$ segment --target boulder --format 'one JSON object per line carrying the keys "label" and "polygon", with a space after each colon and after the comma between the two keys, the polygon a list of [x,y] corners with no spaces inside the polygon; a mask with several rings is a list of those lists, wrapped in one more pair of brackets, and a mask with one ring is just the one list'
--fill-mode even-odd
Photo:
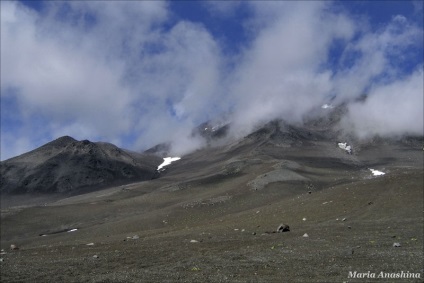
{"label": "boulder", "polygon": [[278,227],[276,232],[279,233],[286,232],[290,231],[290,229],[289,225],[285,224],[280,224]]}
{"label": "boulder", "polygon": [[15,244],[11,244],[10,246],[10,250],[19,250],[19,247],[16,245]]}

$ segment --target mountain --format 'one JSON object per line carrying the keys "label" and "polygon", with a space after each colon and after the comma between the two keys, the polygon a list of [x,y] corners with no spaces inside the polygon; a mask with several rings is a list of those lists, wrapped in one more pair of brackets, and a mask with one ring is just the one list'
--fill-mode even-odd
{"label": "mountain", "polygon": [[87,140],[78,141],[68,136],[64,136],[46,144],[34,150],[16,157],[1,162],[1,193],[58,192],[71,192],[80,190],[84,188],[98,188],[115,184],[132,181],[149,180],[155,175],[157,166],[161,163],[161,158],[154,155],[136,153],[125,150],[108,143],[96,142],[91,142]]}
{"label": "mountain", "polygon": [[164,157],[167,156],[170,151],[171,147],[171,144],[169,143],[160,143],[144,151],[145,154],[153,154],[155,155]]}
{"label": "mountain", "polygon": [[[337,125],[344,109],[327,107],[323,113],[300,124],[290,124],[279,119],[259,126],[247,136],[225,140],[231,133],[231,124],[225,124],[222,136],[209,137],[210,145],[177,158],[151,179],[116,185],[111,184],[102,190],[82,191],[78,195],[52,194],[1,195],[1,208],[2,280],[6,282],[22,281],[31,282],[36,277],[38,281],[115,282],[340,282],[347,281],[350,273],[407,273],[422,276],[424,236],[423,201],[423,137],[374,138],[363,141],[345,133]],[[112,145],[62,138],[32,152],[13,159],[15,164],[20,160],[43,167],[54,157],[48,152],[66,152],[83,160],[89,159],[90,145],[102,148],[95,155],[97,160],[107,152],[108,160],[112,160],[117,148]],[[133,159],[145,166],[151,158],[150,174],[163,160],[150,154],[166,154],[170,146],[163,143],[140,155],[122,150],[119,155],[127,164]],[[205,139],[216,130],[205,124],[194,130],[194,135],[203,135]],[[68,171],[77,175],[93,169],[73,165]],[[26,168],[20,164],[20,171],[14,168],[15,176],[34,171],[34,166]],[[59,167],[72,165],[71,158],[65,158]],[[420,278],[410,276],[409,281],[418,282]],[[77,155],[73,145],[81,148]]]}
{"label": "mountain", "polygon": [[228,122],[216,121],[208,121],[210,122],[205,122],[201,124],[194,129],[192,133],[192,136],[200,136],[206,140],[208,144],[216,140],[226,137],[230,128],[230,123]]}

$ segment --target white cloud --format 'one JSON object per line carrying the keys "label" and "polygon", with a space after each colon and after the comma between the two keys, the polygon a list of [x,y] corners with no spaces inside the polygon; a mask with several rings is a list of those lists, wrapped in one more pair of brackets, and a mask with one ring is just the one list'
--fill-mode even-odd
{"label": "white cloud", "polygon": [[[221,70],[221,59],[219,49],[212,37],[202,26],[186,22],[180,22],[167,33],[162,35],[158,43],[161,52],[147,57],[141,61],[137,72],[138,76],[145,79],[140,81],[139,87],[140,91],[139,104],[146,105],[139,113],[144,119],[137,120],[138,129],[146,131],[140,138],[137,144],[141,147],[151,143],[152,139],[158,142],[174,139],[172,133],[179,132],[191,133],[192,128],[201,122],[213,117],[217,113],[216,109],[222,107],[222,92],[220,92]],[[177,135],[182,138],[181,134]]]}
{"label": "white cloud", "polygon": [[345,129],[350,129],[361,138],[368,138],[377,135],[386,137],[389,136],[406,134],[417,135],[423,135],[424,127],[423,120],[424,106],[423,95],[424,91],[423,86],[423,66],[422,66],[411,75],[405,78],[399,79],[388,84],[378,85],[374,85],[369,92],[369,98],[364,102],[353,103],[349,105],[349,114],[344,121]]}
{"label": "white cloud", "polygon": [[374,32],[372,31],[362,31],[362,36],[356,41],[350,43],[344,51],[342,61],[347,67],[340,70],[334,78],[335,92],[341,94],[338,99],[354,98],[363,93],[377,77],[383,77],[387,80],[393,80],[400,76],[398,63],[412,58],[405,58],[409,55],[404,51],[408,48],[419,45],[422,41],[423,31],[417,27],[410,25],[404,16],[399,15],[394,17],[390,23],[383,28]]}
{"label": "white cloud", "polygon": [[[247,50],[237,71],[232,90],[231,90],[236,97],[235,126],[243,135],[250,131],[257,123],[261,123],[277,118],[282,118],[291,122],[301,122],[304,115],[323,101],[330,93],[332,87],[330,79],[332,73],[328,70],[322,69],[321,65],[327,60],[329,46],[335,38],[348,40],[353,35],[354,31],[353,23],[345,17],[327,12],[322,2],[303,6],[298,3],[284,2],[258,8],[259,21],[263,27],[253,43],[252,48]],[[333,24],[339,21],[340,25]],[[277,13],[281,8],[283,12]]]}
{"label": "white cloud", "polygon": [[[21,108],[30,116],[31,113],[38,113],[63,124],[86,124],[94,131],[93,136],[101,136],[116,135],[129,128],[129,120],[125,113],[131,100],[128,88],[121,83],[124,70],[120,62],[107,61],[106,54],[101,54],[101,49],[87,49],[84,40],[90,41],[81,35],[78,39],[78,43],[69,46],[56,34],[46,33],[42,26],[46,24],[35,14],[30,12],[17,3],[9,2],[2,6],[2,69],[7,71],[2,73],[2,90],[11,87],[17,89]],[[61,30],[66,34],[76,32],[70,27],[63,25]],[[3,15],[14,20],[3,20]]]}
{"label": "white cloud", "polygon": [[[254,126],[276,118],[282,118],[293,123],[300,123],[312,109],[326,103],[330,96],[337,95],[338,102],[351,101],[368,90],[369,98],[365,104],[354,104],[349,107],[350,118],[347,123],[364,135],[374,133],[387,134],[418,133],[419,123],[413,128],[406,125],[422,114],[421,101],[414,90],[423,74],[417,71],[412,76],[402,73],[400,65],[411,56],[406,50],[412,46],[422,49],[422,28],[413,25],[403,16],[395,16],[390,23],[374,31],[364,19],[354,18],[344,11],[334,9],[334,2],[304,2],[300,1],[205,3],[210,12],[231,19],[241,4],[252,13],[239,25],[248,29],[248,42],[240,48],[241,52],[231,57],[222,53],[224,41],[213,37],[204,24],[183,20],[175,22],[167,3],[160,1],[91,1],[47,2],[45,12],[38,13],[17,2],[3,1],[1,5],[1,97],[16,101],[16,113],[23,125],[2,127],[2,160],[62,135],[71,135],[78,139],[87,139],[111,141],[138,150],[163,142],[174,141],[173,150],[179,155],[204,145],[204,141],[191,138],[192,129],[202,122],[226,114],[232,122],[235,136],[247,134]],[[328,62],[334,42],[339,42],[343,58],[330,67]],[[383,112],[395,106],[401,119],[394,120]],[[369,113],[375,106],[378,119]],[[408,97],[411,103],[404,102],[400,97]],[[131,142],[124,138],[129,135],[135,137]],[[365,123],[362,118],[368,118],[373,123]],[[379,125],[379,131],[374,130],[373,125]]]}
{"label": "white cloud", "polygon": [[[133,131],[144,132],[148,137],[142,136],[136,144],[140,147],[172,138],[172,132],[192,127],[194,122],[210,117],[215,104],[220,102],[218,89],[219,73],[219,49],[207,31],[200,25],[184,22],[178,23],[167,32],[156,26],[167,19],[167,5],[163,2],[90,2],[49,2],[47,13],[41,16],[16,2],[2,2],[2,70],[9,70],[2,73],[2,95],[15,95],[28,123],[34,113],[44,116],[48,122],[45,126],[52,138],[67,134],[79,138],[104,139],[110,140]],[[69,5],[68,16],[58,20],[64,5]],[[11,88],[17,89],[13,94],[5,91]],[[174,117],[172,111],[178,112],[178,117]],[[32,131],[28,135],[37,135]]]}

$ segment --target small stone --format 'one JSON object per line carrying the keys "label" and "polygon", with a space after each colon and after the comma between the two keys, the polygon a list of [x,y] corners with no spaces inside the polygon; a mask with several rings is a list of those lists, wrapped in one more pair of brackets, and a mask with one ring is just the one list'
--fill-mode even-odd
{"label": "small stone", "polygon": [[11,244],[10,246],[10,250],[19,250],[19,247],[16,245],[15,244]]}
{"label": "small stone", "polygon": [[190,243],[198,243],[199,241],[193,239],[193,240],[190,241]]}
{"label": "small stone", "polygon": [[252,235],[256,235],[256,232],[253,232]]}
{"label": "small stone", "polygon": [[93,258],[97,258],[96,259],[100,257],[98,255],[94,255]]}
{"label": "small stone", "polygon": [[280,224],[278,227],[276,232],[279,233],[286,232],[290,231],[290,229],[289,225],[284,224]]}
{"label": "small stone", "polygon": [[139,236],[137,235],[135,235],[131,238],[134,240],[139,239]]}
{"label": "small stone", "polygon": [[310,194],[312,194],[312,191],[307,192]]}
{"label": "small stone", "polygon": [[308,219],[304,218],[301,220],[305,221]]}
{"label": "small stone", "polygon": [[306,233],[301,237],[305,237],[305,238],[310,236]]}
{"label": "small stone", "polygon": [[245,232],[245,229],[242,229],[241,232]]}
{"label": "small stone", "polygon": [[395,243],[394,242],[393,247],[401,247],[401,244],[399,243]]}
{"label": "small stone", "polygon": [[346,221],[347,219],[348,218],[343,218],[342,221]]}
{"label": "small stone", "polygon": [[88,246],[94,246],[94,243],[87,243],[89,244],[85,244]]}
{"label": "small stone", "polygon": [[348,226],[348,229],[351,229],[351,226]]}

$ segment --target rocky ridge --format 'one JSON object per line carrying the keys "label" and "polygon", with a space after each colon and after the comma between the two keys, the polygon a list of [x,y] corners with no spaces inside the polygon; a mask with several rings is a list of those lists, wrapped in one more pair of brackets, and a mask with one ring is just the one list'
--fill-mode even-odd
{"label": "rocky ridge", "polygon": [[157,165],[161,163],[161,158],[150,154],[141,154],[124,150],[109,143],[93,142],[86,140],[78,141],[68,136],[64,136],[46,144],[34,150],[16,157],[1,162],[1,193],[62,192],[70,192],[79,190],[86,187],[94,188],[107,186],[116,183],[132,181],[149,180],[155,176]]}

